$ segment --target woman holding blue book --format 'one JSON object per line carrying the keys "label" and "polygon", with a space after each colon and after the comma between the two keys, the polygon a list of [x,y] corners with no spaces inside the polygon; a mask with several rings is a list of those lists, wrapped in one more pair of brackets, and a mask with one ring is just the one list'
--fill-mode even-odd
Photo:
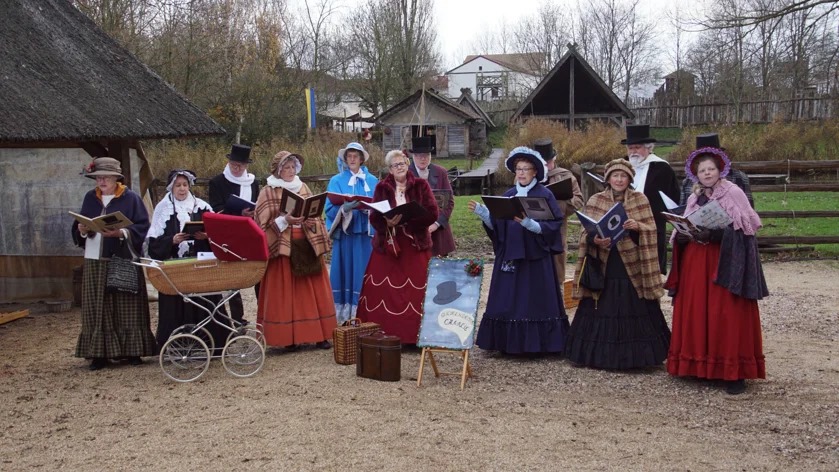
{"label": "woman holding blue book", "polygon": [[[626,214],[623,224],[624,233],[616,242],[593,233],[582,232],[574,281],[574,298],[581,299],[570,328],[565,353],[569,360],[576,364],[602,369],[629,369],[660,365],[666,358],[671,334],[658,302],[663,292],[658,260],[656,227],[649,201],[643,193],[632,190],[629,186],[634,177],[634,170],[628,162],[621,158],[607,163],[605,173],[607,189],[590,197],[583,214],[597,221],[620,201]],[[580,284],[583,269],[597,272],[603,282],[601,291],[594,291]],[[592,260],[605,262],[596,265]]]}

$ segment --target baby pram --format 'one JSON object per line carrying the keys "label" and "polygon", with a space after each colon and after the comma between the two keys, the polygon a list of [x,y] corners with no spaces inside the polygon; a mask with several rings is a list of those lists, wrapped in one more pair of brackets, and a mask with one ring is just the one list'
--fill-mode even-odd
{"label": "baby pram", "polygon": [[[268,252],[265,234],[251,218],[212,213],[205,213],[202,218],[215,259],[208,260],[186,259],[159,261],[144,258],[134,264],[145,268],[146,277],[160,293],[181,296],[185,303],[190,303],[207,313],[207,317],[196,324],[184,325],[175,330],[161,349],[159,359],[164,375],[178,382],[188,382],[198,379],[208,369],[211,359],[220,357],[226,370],[236,377],[248,377],[258,373],[264,362],[265,340],[260,326],[236,322],[222,311],[223,305],[243,288],[251,287],[260,281],[266,269]],[[220,355],[216,355],[215,342],[207,327],[211,323],[219,324],[230,332]],[[220,294],[220,300],[207,298]]]}

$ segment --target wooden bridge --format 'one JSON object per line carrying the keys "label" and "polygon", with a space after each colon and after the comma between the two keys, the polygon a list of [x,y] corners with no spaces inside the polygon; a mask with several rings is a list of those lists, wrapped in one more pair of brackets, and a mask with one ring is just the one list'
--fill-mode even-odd
{"label": "wooden bridge", "polygon": [[493,148],[488,158],[477,168],[459,175],[458,179],[469,180],[480,179],[481,194],[491,194],[494,186],[494,175],[498,168],[499,161],[504,155],[504,150],[500,148]]}

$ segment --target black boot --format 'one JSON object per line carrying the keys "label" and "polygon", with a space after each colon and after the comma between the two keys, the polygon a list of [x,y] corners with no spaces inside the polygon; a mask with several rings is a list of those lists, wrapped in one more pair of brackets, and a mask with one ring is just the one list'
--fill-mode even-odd
{"label": "black boot", "polygon": [[726,392],[731,395],[738,395],[744,393],[746,389],[745,379],[740,379],[735,381],[726,381]]}
{"label": "black boot", "polygon": [[106,358],[93,358],[89,366],[89,370],[94,371],[99,370],[107,366],[108,362]]}

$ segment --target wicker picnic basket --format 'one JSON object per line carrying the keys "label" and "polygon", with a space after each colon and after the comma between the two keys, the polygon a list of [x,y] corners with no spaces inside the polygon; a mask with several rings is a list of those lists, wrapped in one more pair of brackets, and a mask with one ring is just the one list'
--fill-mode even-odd
{"label": "wicker picnic basket", "polygon": [[569,279],[564,281],[563,286],[563,300],[565,309],[576,308],[579,304],[579,300],[577,300],[572,297],[573,293],[573,279]]}
{"label": "wicker picnic basket", "polygon": [[333,330],[333,349],[335,362],[344,365],[351,365],[356,363],[359,336],[370,334],[380,331],[380,327],[377,323],[369,322],[362,323],[358,318],[353,318]]}
{"label": "wicker picnic basket", "polygon": [[267,265],[267,261],[223,261],[217,260],[199,261],[195,259],[184,259],[172,261],[157,261],[159,269],[145,268],[146,277],[159,292],[168,295],[177,295],[181,293],[201,293],[241,289],[251,287],[260,281],[265,272]]}

